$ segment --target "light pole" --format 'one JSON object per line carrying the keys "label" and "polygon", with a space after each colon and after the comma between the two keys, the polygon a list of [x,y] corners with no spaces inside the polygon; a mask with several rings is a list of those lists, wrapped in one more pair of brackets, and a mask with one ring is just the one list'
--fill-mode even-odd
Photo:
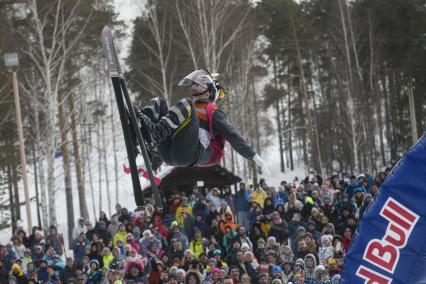
{"label": "light pole", "polygon": [[[20,156],[22,173],[24,186],[25,202],[27,217],[28,233],[31,233],[32,227],[32,222],[30,206],[29,199],[29,194],[27,174],[26,167],[25,148],[24,143],[22,123],[21,114],[19,94],[17,77],[16,73],[19,65],[18,53],[6,53],[4,56],[5,65],[8,70],[12,72],[13,89],[15,105],[16,113],[16,118],[19,141]],[[18,203],[16,206],[20,206]]]}

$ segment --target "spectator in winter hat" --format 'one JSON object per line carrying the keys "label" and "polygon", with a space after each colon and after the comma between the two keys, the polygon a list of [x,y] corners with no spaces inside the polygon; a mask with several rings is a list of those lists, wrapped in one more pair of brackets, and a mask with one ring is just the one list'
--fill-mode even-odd
{"label": "spectator in winter hat", "polygon": [[[102,268],[103,266],[103,261],[99,247],[101,246],[97,243],[92,243],[90,247],[90,252],[88,255],[90,261],[93,260],[97,260],[98,268]],[[89,265],[90,267],[90,262]]]}
{"label": "spectator in winter hat", "polygon": [[290,235],[290,238],[293,242],[296,238],[297,230],[297,228],[302,227],[304,228],[306,224],[302,219],[301,215],[299,213],[295,213],[294,215],[293,213],[293,218],[288,222],[288,226]]}
{"label": "spectator in winter hat", "polygon": [[324,265],[327,263],[328,259],[332,258],[334,255],[334,250],[332,244],[332,238],[334,238],[330,235],[322,235],[321,238],[321,246],[319,249],[318,258],[319,256],[319,261],[320,265]]}
{"label": "spectator in winter hat", "polygon": [[263,213],[264,215],[268,215],[272,214],[275,210],[275,206],[274,201],[271,197],[267,197],[264,202]]}
{"label": "spectator in winter hat", "polygon": [[307,234],[309,232],[312,236],[312,237],[315,241],[319,240],[321,234],[320,233],[317,229],[316,226],[315,222],[314,222],[311,220],[309,220],[307,224],[307,228],[306,230]]}
{"label": "spectator in winter hat", "polygon": [[114,236],[117,232],[119,229],[120,223],[118,221],[118,216],[119,215],[115,214],[111,216],[111,222],[108,226],[107,230],[110,236]]}
{"label": "spectator in winter hat", "polygon": [[113,256],[109,248],[108,247],[104,247],[102,251],[102,262],[104,267],[108,267],[109,269],[109,266],[112,260],[113,260]]}
{"label": "spectator in winter hat", "polygon": [[212,258],[211,257],[208,261],[208,264],[205,270],[206,270],[206,273],[209,273],[216,267],[217,263],[216,259]]}
{"label": "spectator in winter hat", "polygon": [[174,241],[171,246],[170,255],[170,257],[171,259],[178,258],[179,260],[183,258],[184,254],[184,249],[182,243],[179,241]]}
{"label": "spectator in winter hat", "polygon": [[187,205],[187,201],[188,201],[187,197],[182,197],[181,200],[181,205],[176,209],[176,213],[175,218],[180,228],[183,228],[183,225],[184,217],[182,213],[184,212],[191,216],[192,216],[192,207],[190,207]]}
{"label": "spectator in winter hat", "polygon": [[46,261],[42,260],[41,262],[40,260],[39,268],[37,272],[37,279],[43,283],[49,279],[49,273],[47,271],[47,266],[48,266]]}
{"label": "spectator in winter hat", "polygon": [[313,240],[312,235],[311,233],[306,233],[304,237],[305,240],[308,247],[308,251],[311,253],[316,254],[317,252],[317,245],[315,240]]}
{"label": "spectator in winter hat", "polygon": [[18,263],[14,263],[11,268],[11,271],[10,275],[14,276],[16,279],[17,284],[24,283],[26,282],[26,278],[24,273],[19,264]]}
{"label": "spectator in winter hat", "polygon": [[251,195],[252,201],[258,203],[261,208],[263,209],[265,200],[267,198],[267,194],[263,189],[261,186],[257,186],[255,190]]}
{"label": "spectator in winter hat", "polygon": [[312,254],[307,254],[304,259],[305,266],[304,269],[305,276],[305,280],[315,280],[316,278],[316,268],[317,264],[316,261],[316,257]]}
{"label": "spectator in winter hat", "polygon": [[286,221],[282,219],[281,218],[280,214],[276,211],[275,210],[272,214],[272,216],[271,227],[269,232],[269,236],[272,236],[276,238],[277,242],[281,243],[286,242],[287,242],[289,236],[288,225]]}
{"label": "spectator in winter hat", "polygon": [[128,233],[127,233],[125,224],[121,224],[119,227],[119,229],[116,234],[115,234],[113,238],[114,246],[117,246],[117,241],[120,240],[122,241],[124,246],[126,245],[126,238]]}
{"label": "spectator in winter hat", "polygon": [[279,253],[281,263],[283,263],[293,261],[294,255],[294,254],[290,247],[285,244],[283,244],[280,246]]}
{"label": "spectator in winter hat", "polygon": [[343,249],[345,253],[348,251],[350,244],[352,240],[352,234],[353,232],[351,228],[350,227],[346,227],[344,230],[343,238],[342,239],[342,243]]}
{"label": "spectator in winter hat", "polygon": [[297,259],[295,262],[293,269],[294,273],[293,274],[293,280],[298,281],[302,280],[304,282],[305,274],[304,270],[305,264],[303,259]]}
{"label": "spectator in winter hat", "polygon": [[294,252],[294,256],[296,259],[300,258],[304,259],[305,257],[309,252],[308,247],[304,238],[300,238],[296,243],[296,249]]}
{"label": "spectator in winter hat", "polygon": [[330,278],[329,274],[326,269],[323,265],[318,265],[316,268],[316,280],[322,281],[327,282],[325,281],[330,281]]}
{"label": "spectator in winter hat", "polygon": [[56,226],[51,225],[49,229],[49,234],[46,239],[50,241],[55,251],[58,255],[62,255],[63,253],[62,247],[63,239],[62,235],[60,235],[58,234]]}
{"label": "spectator in winter hat", "polygon": [[144,282],[143,271],[143,264],[140,262],[133,262],[135,263],[130,263],[129,267],[125,276],[125,282],[132,280],[137,283],[140,282]]}
{"label": "spectator in winter hat", "polygon": [[373,198],[371,194],[365,194],[364,197],[364,199],[361,207],[359,211],[359,219],[361,219],[364,215],[367,209],[372,202],[373,200]]}
{"label": "spectator in winter hat", "polygon": [[138,243],[134,238],[133,234],[129,233],[128,235],[127,233],[126,240],[126,245],[129,244],[132,248],[132,249],[136,250],[137,253],[140,253],[140,247]]}
{"label": "spectator in winter hat", "polygon": [[259,239],[257,245],[257,250],[256,248],[255,254],[256,258],[260,260],[262,255],[266,252],[266,248],[265,244],[266,244],[264,240],[263,239]]}
{"label": "spectator in winter hat", "polygon": [[332,223],[327,223],[323,228],[321,233],[324,234],[329,234],[333,236],[334,234],[335,236],[335,231],[334,224]]}
{"label": "spectator in winter hat", "polygon": [[225,212],[224,216],[225,216],[224,222],[225,220],[225,222],[220,225],[220,228],[223,233],[225,233],[225,228],[228,227],[232,229],[233,231],[237,231],[238,226],[233,220],[233,214],[229,212]]}
{"label": "spectator in winter hat", "polygon": [[178,240],[182,243],[184,250],[188,249],[189,245],[189,242],[187,236],[181,232],[180,231],[178,225],[179,224],[175,221],[173,221],[171,225],[171,230],[168,235],[169,239],[169,241],[172,239],[174,239]]}
{"label": "spectator in winter hat", "polygon": [[300,226],[299,226],[296,231],[296,240],[300,239],[305,237],[306,233],[306,229],[304,227]]}
{"label": "spectator in winter hat", "polygon": [[101,279],[102,275],[102,272],[98,269],[100,268],[100,264],[98,260],[96,259],[92,259],[90,262],[90,268],[88,272],[87,273],[88,279],[88,283],[93,284],[99,283]]}
{"label": "spectator in winter hat", "polygon": [[266,245],[266,249],[269,250],[277,250],[278,248],[278,246],[276,238],[273,236],[269,236],[271,237],[268,237]]}
{"label": "spectator in winter hat", "polygon": [[274,265],[271,271],[272,275],[273,280],[274,279],[280,279],[282,276],[282,272],[283,272],[280,266],[279,265],[275,265],[275,267]]}
{"label": "spectator in winter hat", "polygon": [[248,244],[246,243],[245,243],[241,245],[241,251],[244,253],[248,251],[252,251],[251,250]]}
{"label": "spectator in winter hat", "polygon": [[194,238],[190,243],[189,247],[190,249],[193,253],[195,257],[195,258],[199,258],[200,254],[204,252],[205,248],[207,245],[207,240],[202,238],[202,234],[200,230],[196,229],[194,233]]}
{"label": "spectator in winter hat", "polygon": [[331,199],[328,197],[324,197],[322,201],[322,204],[320,208],[325,216],[327,216],[329,220],[330,220],[333,222],[337,221],[338,217],[338,211],[336,207],[332,204],[332,199]]}
{"label": "spectator in winter hat", "polygon": [[211,272],[210,276],[213,281],[213,283],[217,283],[220,279],[221,275],[220,277],[220,269],[218,268],[214,268]]}
{"label": "spectator in winter hat", "polygon": [[[253,253],[248,251],[249,254],[246,258],[244,253],[242,252],[238,252],[236,255],[236,257],[237,265],[240,270],[240,277],[244,272],[249,274],[251,278],[254,278],[256,273],[255,266],[254,268],[252,264],[253,260]],[[245,259],[247,258],[248,260]]]}
{"label": "spectator in winter hat", "polygon": [[253,269],[256,270],[258,269],[259,265],[254,256],[253,252],[249,251],[248,251],[244,253],[244,262],[250,264]]}
{"label": "spectator in winter hat", "polygon": [[109,266],[111,270],[112,269],[116,270],[118,269],[122,269],[124,264],[124,260],[123,256],[122,256],[119,248],[114,248],[112,252],[113,258],[110,262]]}
{"label": "spectator in winter hat", "polygon": [[245,227],[241,225],[238,229],[238,235],[237,237],[240,242],[243,245],[241,246],[246,245],[250,249],[248,250],[253,250],[253,245],[251,240],[250,239],[249,235],[247,233],[246,227]]}
{"label": "spectator in winter hat", "polygon": [[283,283],[288,283],[292,278],[293,280],[293,267],[291,262],[285,262],[283,265],[283,270],[282,275],[283,279]]}
{"label": "spectator in winter hat", "polygon": [[97,224],[96,225],[94,231],[94,233],[98,235],[99,239],[105,244],[107,244],[111,238],[111,236],[108,231],[107,228],[109,222],[106,218],[106,214],[105,217],[99,217],[101,218]]}
{"label": "spectator in winter hat", "polygon": [[231,245],[237,235],[236,231],[231,228],[230,226],[226,226],[224,232],[224,234],[222,240],[222,245],[226,252],[227,251],[231,248]]}

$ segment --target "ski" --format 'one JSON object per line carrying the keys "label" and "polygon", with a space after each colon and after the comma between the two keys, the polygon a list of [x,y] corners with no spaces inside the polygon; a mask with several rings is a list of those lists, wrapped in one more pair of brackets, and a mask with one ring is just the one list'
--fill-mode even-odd
{"label": "ski", "polygon": [[150,160],[146,149],[146,145],[141,133],[140,128],[127,87],[118,58],[116,53],[112,35],[112,30],[109,26],[105,26],[102,31],[102,45],[107,61],[109,74],[113,86],[123,132],[129,165],[136,205],[139,206],[143,206],[143,196],[136,160],[136,154],[131,135],[132,131],[135,135],[145,164],[147,176],[150,182],[156,208],[163,209],[162,201],[160,196],[152,169]]}

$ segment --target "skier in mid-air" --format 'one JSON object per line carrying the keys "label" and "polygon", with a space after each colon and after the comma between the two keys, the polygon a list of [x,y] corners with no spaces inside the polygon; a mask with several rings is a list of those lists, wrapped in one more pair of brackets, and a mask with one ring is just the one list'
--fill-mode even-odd
{"label": "skier in mid-air", "polygon": [[180,81],[179,86],[184,87],[190,87],[191,98],[184,98],[180,100],[173,106],[169,108],[164,100],[160,98],[155,98],[149,101],[145,107],[140,110],[136,108],[136,114],[141,124],[141,131],[144,138],[152,145],[156,146],[162,161],[169,165],[180,167],[189,167],[193,166],[204,167],[217,164],[223,156],[225,140],[242,156],[247,159],[252,160],[259,166],[264,174],[269,173],[268,168],[264,162],[238,133],[228,120],[222,110],[217,108],[216,102],[223,97],[224,93],[223,89],[207,70],[195,70]]}

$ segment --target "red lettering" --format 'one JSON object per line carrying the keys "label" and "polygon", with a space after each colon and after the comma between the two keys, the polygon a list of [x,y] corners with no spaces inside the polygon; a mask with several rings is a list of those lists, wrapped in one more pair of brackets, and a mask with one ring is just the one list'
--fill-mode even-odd
{"label": "red lettering", "polygon": [[391,283],[391,279],[388,278],[378,273],[363,266],[360,266],[357,271],[356,274],[361,277],[365,279],[364,283],[367,284],[387,284]]}
{"label": "red lettering", "polygon": [[407,211],[407,209],[401,207],[401,205],[396,202],[392,201],[394,200],[389,200],[388,204],[387,205],[392,209],[404,217],[404,218],[412,223],[413,222],[416,220],[416,217],[412,215],[412,214]]}
{"label": "red lettering", "polygon": [[373,240],[368,244],[366,252],[364,258],[369,261],[373,264],[383,269],[392,273],[394,269],[396,262],[398,258],[398,252],[394,246],[390,245],[383,245],[379,240]]}
{"label": "red lettering", "polygon": [[[389,231],[393,232],[392,237],[390,234],[386,233],[384,240],[397,247],[401,247],[405,245],[406,240],[406,236],[403,230],[399,228],[399,227],[392,224],[391,224],[389,228]],[[399,237],[399,239],[395,239],[394,237],[395,235]]]}
{"label": "red lettering", "polygon": [[390,221],[399,225],[407,230],[408,230],[411,228],[410,224],[405,221],[398,216],[396,215],[391,211],[386,208],[384,208],[384,210],[382,212],[383,216],[387,217],[389,220]]}

